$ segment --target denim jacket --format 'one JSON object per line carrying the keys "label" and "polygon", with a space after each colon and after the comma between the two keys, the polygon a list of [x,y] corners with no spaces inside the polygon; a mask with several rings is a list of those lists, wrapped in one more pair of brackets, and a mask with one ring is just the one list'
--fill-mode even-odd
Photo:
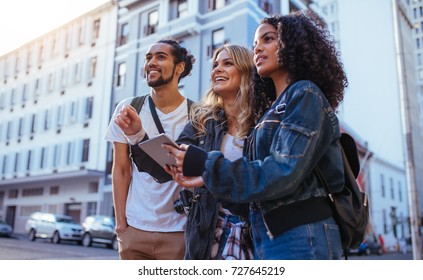
{"label": "denim jacket", "polygon": [[[234,214],[245,217],[248,217],[248,204],[241,204],[222,201],[216,198],[204,187],[194,188],[194,201],[190,210],[187,222],[187,227],[185,231],[186,247],[185,259],[198,260],[205,260],[210,259],[212,244],[214,237],[220,206],[230,210]],[[219,114],[219,120],[210,119],[205,122],[206,133],[199,136],[191,123],[187,124],[176,141],[179,144],[188,144],[200,147],[206,151],[220,150],[224,135],[227,132],[226,119],[223,109]],[[156,166],[152,175],[152,160],[137,145],[131,146],[131,155],[140,172],[147,171],[158,181],[163,182],[170,180],[169,175],[160,166]]]}
{"label": "denim jacket", "polygon": [[[344,182],[342,157],[338,142],[340,131],[338,120],[333,109],[320,89],[312,81],[298,81],[287,88],[263,116],[251,133],[246,156],[231,163],[223,157],[222,153],[215,151],[209,152],[205,158],[204,169],[202,175],[207,189],[217,197],[235,202],[254,202],[261,210],[270,238],[290,228],[303,224],[315,222],[327,218],[332,214],[326,198],[327,193],[313,172],[314,168],[318,165],[326,179],[331,190],[335,192],[340,190]],[[202,164],[195,160],[202,158],[196,147],[190,147],[186,153],[183,173],[190,164]]]}

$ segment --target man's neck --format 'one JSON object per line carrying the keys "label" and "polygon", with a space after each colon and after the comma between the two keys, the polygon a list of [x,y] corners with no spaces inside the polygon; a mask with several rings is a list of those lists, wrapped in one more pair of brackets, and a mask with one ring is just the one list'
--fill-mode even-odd
{"label": "man's neck", "polygon": [[166,113],[172,112],[174,110],[183,102],[185,98],[181,95],[177,87],[168,87],[164,86],[162,87],[152,88],[151,91],[151,95],[154,102],[156,108],[160,110],[161,112]]}

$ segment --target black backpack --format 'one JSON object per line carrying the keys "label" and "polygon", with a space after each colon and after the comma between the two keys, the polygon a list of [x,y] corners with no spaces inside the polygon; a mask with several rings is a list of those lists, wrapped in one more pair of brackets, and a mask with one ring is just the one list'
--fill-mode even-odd
{"label": "black backpack", "polygon": [[317,166],[316,173],[319,180],[327,189],[333,211],[333,216],[339,227],[341,235],[342,246],[346,257],[348,248],[357,248],[363,242],[368,225],[369,217],[368,199],[367,194],[361,191],[356,180],[360,170],[360,166],[358,156],[355,140],[347,133],[342,133],[339,141],[343,159],[345,183],[343,189],[339,192],[333,193],[329,188],[325,178]]}

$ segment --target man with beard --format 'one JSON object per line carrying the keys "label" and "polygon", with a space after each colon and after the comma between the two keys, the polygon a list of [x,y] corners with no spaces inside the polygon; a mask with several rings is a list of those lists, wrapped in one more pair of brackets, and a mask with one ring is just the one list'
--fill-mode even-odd
{"label": "man with beard", "polygon": [[[106,133],[105,139],[114,145],[113,157],[112,180],[113,197],[116,221],[116,230],[119,243],[119,253],[120,259],[149,259],[156,260],[167,259],[174,260],[183,258],[185,252],[184,231],[187,217],[176,212],[172,203],[179,198],[179,193],[182,189],[173,181],[165,183],[159,183],[146,172],[139,172],[130,158],[128,144],[133,144],[158,135],[160,130],[152,115],[156,110],[159,121],[165,133],[176,140],[188,120],[188,101],[178,90],[179,80],[190,74],[195,58],[174,40],[161,40],[150,46],[146,54],[144,68],[148,84],[151,88],[150,94],[141,105],[140,116],[142,124],[142,130],[133,135],[126,136],[118,125],[129,126],[124,117],[128,110],[135,110],[130,104],[133,98],[124,99],[117,106]],[[152,162],[152,166],[156,163]]]}

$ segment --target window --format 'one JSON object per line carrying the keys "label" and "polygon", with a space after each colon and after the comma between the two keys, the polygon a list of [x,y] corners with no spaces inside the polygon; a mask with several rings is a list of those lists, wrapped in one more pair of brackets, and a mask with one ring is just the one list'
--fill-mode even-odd
{"label": "window", "polygon": [[57,41],[57,39],[55,35],[52,40],[53,40],[52,43],[52,52],[53,56],[56,56],[58,52]]}
{"label": "window", "polygon": [[23,85],[22,94],[22,107],[24,107],[26,102],[28,99],[28,97],[27,84],[25,84]]}
{"label": "window", "polygon": [[13,125],[12,121],[8,121],[7,125],[6,136],[6,140],[10,140],[12,137],[12,125]]}
{"label": "window", "polygon": [[21,206],[20,209],[20,216],[29,216],[33,213],[36,212],[40,212],[42,208],[41,209],[41,205],[37,205],[35,206]]}
{"label": "window", "polygon": [[74,101],[72,103],[71,101],[70,108],[70,113],[69,118],[70,116],[70,122],[73,123],[77,121],[77,103],[78,102]]}
{"label": "window", "polygon": [[28,173],[31,169],[32,161],[32,152],[33,151],[29,150],[27,156],[27,164],[26,169]]}
{"label": "window", "polygon": [[269,0],[260,0],[259,3],[260,8],[268,14],[273,14],[273,10],[272,3],[269,2]]}
{"label": "window", "polygon": [[93,104],[93,97],[90,97],[86,99],[85,112],[85,121],[87,121],[91,119],[92,118]]}
{"label": "window", "polygon": [[92,57],[90,58],[89,67],[89,75],[88,80],[91,81],[95,78],[96,74],[97,57]]}
{"label": "window", "polygon": [[3,209],[4,205],[4,191],[0,191],[0,209]]}
{"label": "window", "polygon": [[98,182],[91,182],[89,183],[88,192],[91,193],[98,193]]}
{"label": "window", "polygon": [[57,128],[61,128],[63,124],[64,114],[64,112],[63,105],[59,105],[57,109]]}
{"label": "window", "polygon": [[83,140],[82,157],[82,162],[88,162],[89,158],[89,151],[90,139],[85,139]]}
{"label": "window", "polygon": [[0,110],[4,109],[5,107],[5,99],[6,97],[4,91],[2,94],[1,92],[0,99]]}
{"label": "window", "polygon": [[224,40],[225,35],[224,30],[222,27],[221,29],[215,30],[212,33],[212,48],[208,55],[210,57],[212,56],[215,50],[225,44],[225,38]]}
{"label": "window", "polygon": [[209,10],[216,10],[221,8],[225,6],[226,2],[226,0],[208,0],[208,6]]}
{"label": "window", "polygon": [[45,111],[44,122],[44,130],[46,130],[50,129],[51,125],[51,121],[50,112],[48,109]]}
{"label": "window", "polygon": [[16,103],[17,95],[15,90],[14,87],[11,91],[11,98],[10,100],[11,110],[13,110],[13,108]]}
{"label": "window", "polygon": [[34,96],[34,103],[37,103],[38,98],[41,94],[40,83],[40,79],[36,79],[35,83]]}
{"label": "window", "polygon": [[30,196],[42,196],[43,194],[43,188],[39,187],[41,188],[33,188],[23,189],[22,191],[22,195],[23,197]]}
{"label": "window", "polygon": [[39,59],[38,67],[39,69],[41,68],[44,61],[44,49],[43,45],[40,45],[39,52],[39,57],[38,55]]}
{"label": "window", "polygon": [[391,199],[393,200],[395,199],[394,186],[394,182],[393,178],[390,178],[390,187]]}
{"label": "window", "polygon": [[31,66],[31,59],[32,59],[31,55],[31,51],[29,50],[27,54],[26,70],[27,75],[28,74],[30,70]]}
{"label": "window", "polygon": [[7,171],[7,167],[8,155],[4,155],[3,159],[2,170],[2,174],[3,176],[6,175]]}
{"label": "window", "polygon": [[8,194],[8,198],[10,199],[17,198],[18,196],[18,190],[16,189],[12,189],[10,190],[9,190]]}
{"label": "window", "polygon": [[81,81],[81,74],[80,63],[76,63],[74,66],[74,83],[77,84]]}
{"label": "window", "polygon": [[99,38],[100,30],[100,19],[95,19],[97,20],[94,20],[93,25],[92,40],[95,44],[95,40]]}
{"label": "window", "polygon": [[62,147],[58,144],[57,143],[54,147],[53,164],[53,168],[57,168],[56,169],[60,166],[60,157],[61,159],[60,154],[61,150],[60,147]]}
{"label": "window", "polygon": [[402,202],[402,186],[400,181],[398,181],[398,193],[399,201]]}
{"label": "window", "polygon": [[126,63],[120,63],[118,66],[118,73],[117,82],[117,86],[124,86],[125,82],[126,70]]}
{"label": "window", "polygon": [[48,92],[52,92],[54,89],[54,74],[52,73],[51,72],[48,76]]}
{"label": "window", "polygon": [[385,187],[384,176],[383,174],[379,175],[381,176],[381,196],[384,197],[385,197]]}
{"label": "window", "polygon": [[31,134],[34,134],[36,131],[36,124],[37,126],[36,122],[37,118],[36,119],[36,114],[32,114],[31,121]]}
{"label": "window", "polygon": [[50,195],[58,195],[59,193],[59,186],[53,186],[51,187],[50,188],[50,192],[49,190]]}
{"label": "window", "polygon": [[78,33],[78,41],[79,45],[83,45],[85,41],[85,37],[84,28],[82,24],[79,26]]}
{"label": "window", "polygon": [[48,205],[47,208],[48,206],[47,211],[49,213],[55,214],[59,213],[57,211],[57,205]]}
{"label": "window", "polygon": [[148,13],[148,21],[145,32],[145,35],[149,35],[155,33],[157,30],[159,15],[157,10],[151,11],[153,12]]}
{"label": "window", "polygon": [[24,119],[22,116],[19,120],[18,135],[19,139],[23,136],[24,124]]}
{"label": "window", "polygon": [[65,58],[68,57],[69,53],[69,51],[71,48],[71,35],[70,31],[67,31],[65,37],[65,55],[64,53]]}
{"label": "window", "polygon": [[21,154],[17,153],[15,155],[14,170],[15,175],[19,170],[20,159],[20,155]]}
{"label": "window", "polygon": [[15,60],[15,77],[16,79],[20,71],[20,63],[19,56],[17,56]]}
{"label": "window", "polygon": [[69,165],[73,163],[73,144],[72,142],[68,142],[67,147],[67,153],[66,164]]}
{"label": "window", "polygon": [[67,69],[65,68],[63,68],[61,74],[61,84],[62,94],[65,92],[63,90],[66,88],[67,84]]}
{"label": "window", "polygon": [[40,168],[43,169],[47,166],[47,148],[42,146],[41,151]]}
{"label": "window", "polygon": [[120,36],[118,42],[118,46],[120,46],[124,45],[128,42],[129,32],[129,27],[128,23],[125,23],[121,25],[120,30]]}
{"label": "window", "polygon": [[97,202],[87,202],[87,216],[96,215]]}
{"label": "window", "polygon": [[177,17],[180,18],[184,17],[188,15],[188,1],[186,0],[178,0],[177,5]]}
{"label": "window", "polygon": [[382,211],[383,217],[382,215],[383,221],[383,226],[384,234],[387,234],[388,230],[387,223],[387,218],[386,209],[383,209]]}

